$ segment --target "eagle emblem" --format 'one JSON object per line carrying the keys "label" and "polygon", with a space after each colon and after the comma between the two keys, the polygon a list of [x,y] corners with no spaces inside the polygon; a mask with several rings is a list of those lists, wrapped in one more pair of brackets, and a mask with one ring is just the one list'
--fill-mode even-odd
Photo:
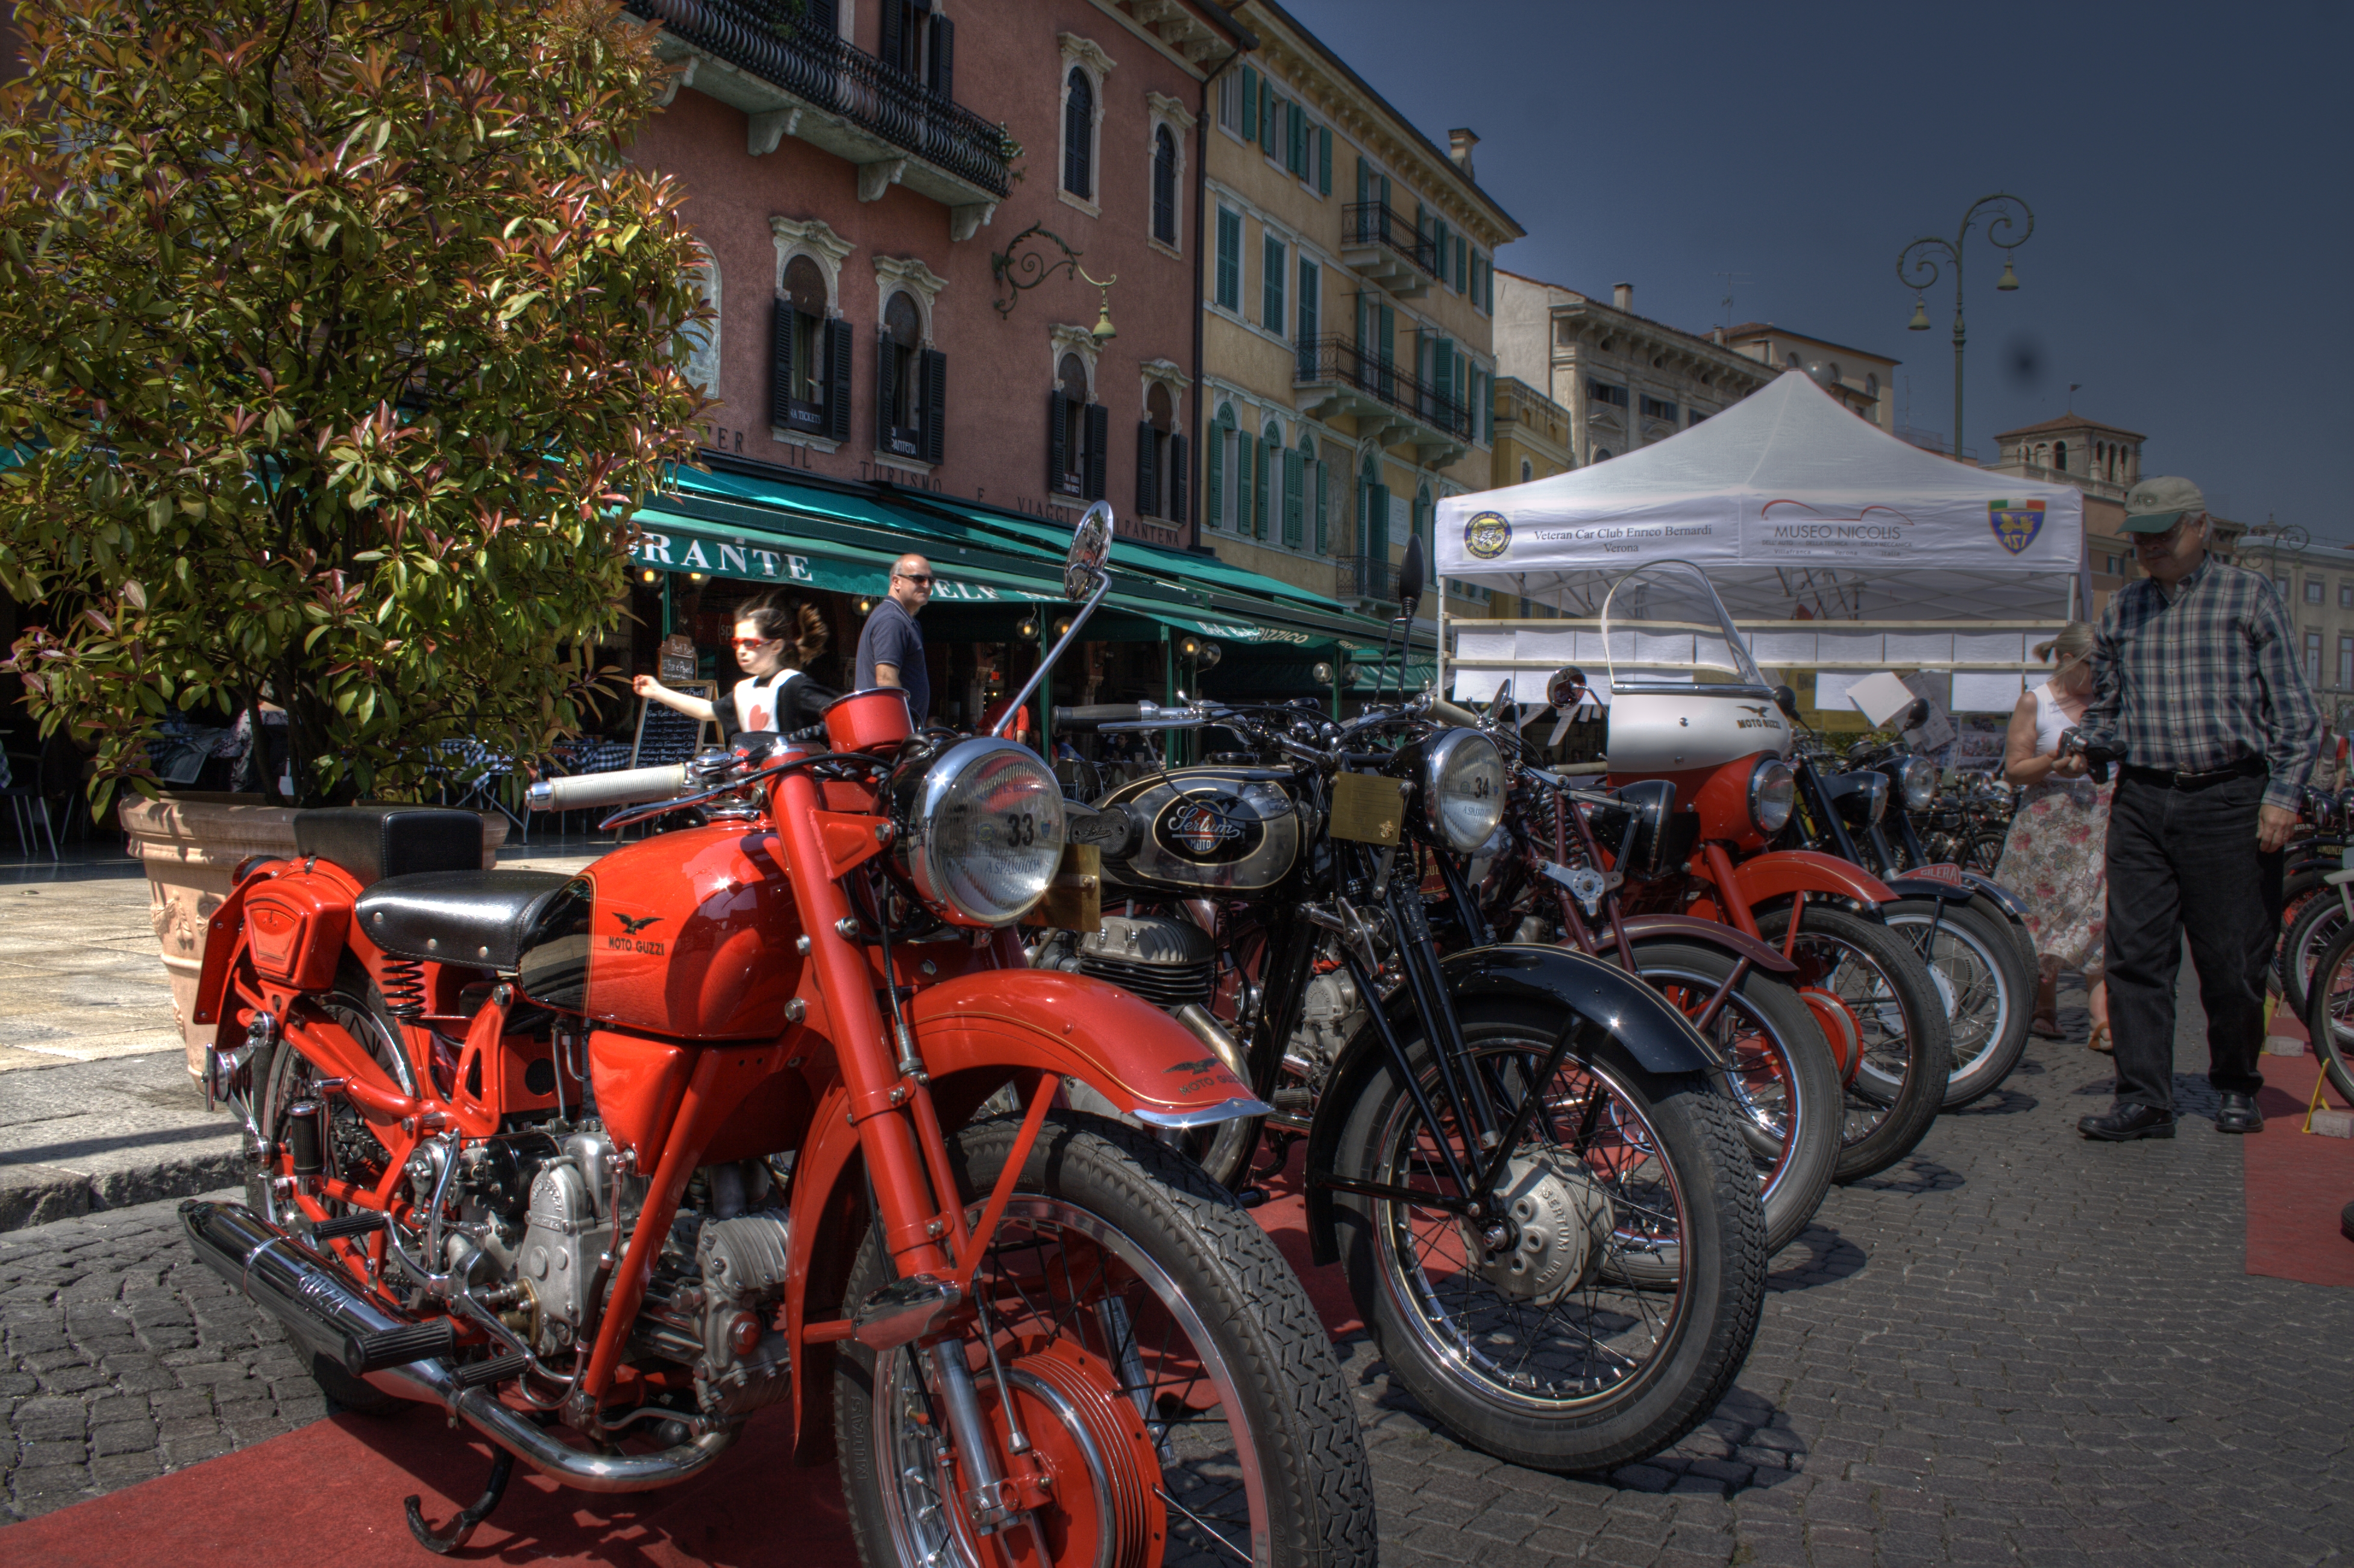
{"label": "eagle emblem", "polygon": [[628,915],[615,912],[614,916],[623,928],[625,934],[633,936],[663,917],[650,916],[634,919]]}
{"label": "eagle emblem", "polygon": [[1223,1065],[1221,1058],[1214,1054],[1198,1060],[1181,1062],[1166,1069],[1167,1073],[1192,1075],[1204,1075]]}

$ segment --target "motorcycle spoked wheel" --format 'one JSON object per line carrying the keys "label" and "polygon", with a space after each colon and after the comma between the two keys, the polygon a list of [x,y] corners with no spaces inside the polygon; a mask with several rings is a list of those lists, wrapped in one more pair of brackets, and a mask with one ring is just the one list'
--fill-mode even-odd
{"label": "motorcycle spoked wheel", "polygon": [[[1858,1026],[1862,1056],[1847,1086],[1842,1145],[1832,1181],[1844,1185],[1885,1170],[1913,1151],[1935,1123],[1950,1075],[1950,1044],[1944,1006],[1925,966],[1904,938],[1874,920],[1809,903],[1789,953],[1801,966],[1801,979],[1847,1012]],[[1759,934],[1771,947],[1783,948],[1791,916],[1787,907],[1758,916]]]}
{"label": "motorcycle spoked wheel", "polygon": [[2354,1106],[2354,927],[2341,923],[2321,951],[2307,980],[2307,1006],[2301,1016],[2326,1075],[2341,1099]]}
{"label": "motorcycle spoked wheel", "polygon": [[1987,832],[1972,836],[1958,859],[1964,868],[1989,876],[1995,875],[2001,863],[2007,842],[2007,833]]}
{"label": "motorcycle spoked wheel", "polygon": [[[1925,963],[1945,1009],[1952,1063],[1941,1108],[1954,1110],[1992,1093],[2013,1072],[2028,1044],[2036,971],[2022,963],[2008,921],[1997,926],[1973,904],[1957,906],[1923,897],[1900,900],[1882,907],[1882,923],[1903,935]],[[1866,1062],[1858,1075],[1874,1078],[1865,1092],[1893,1097],[1898,1086],[1885,1065]]]}
{"label": "motorcycle spoked wheel", "polygon": [[[1517,1150],[1588,1204],[1601,1241],[1542,1307],[1481,1271],[1482,1243],[1443,1209],[1336,1192],[1333,1214],[1352,1295],[1394,1375],[1458,1438],[1509,1462],[1552,1470],[1601,1470],[1651,1456],[1685,1436],[1715,1408],[1745,1360],[1761,1312],[1766,1262],[1765,1222],[1753,1163],[1732,1104],[1700,1074],[1650,1074],[1613,1040],[1589,1060],[1568,1059],[1543,1091],[1544,1110]],[[1448,1186],[1437,1145],[1407,1091],[1384,1063],[1355,1077],[1336,1157],[1341,1173],[1439,1193]],[[1564,1024],[1558,1011],[1496,999],[1469,999],[1460,1005],[1466,1044],[1491,1083],[1518,1091],[1553,1049]],[[1408,1042],[1408,1060],[1447,1117],[1428,1043]]]}
{"label": "motorcycle spoked wheel", "polygon": [[[1325,1333],[1295,1275],[1251,1216],[1188,1160],[1109,1118],[1050,1112],[1020,1176],[973,1291],[990,1304],[1001,1368],[1025,1435],[1054,1478],[1054,1503],[1035,1513],[1052,1562],[1138,1568],[1146,1563],[1312,1562],[1370,1568],[1377,1552],[1370,1469],[1353,1404]],[[960,1499],[970,1481],[944,1442],[933,1396],[914,1346],[877,1354],[845,1340],[835,1359],[835,1430],[853,1536],[868,1568],[923,1564],[1042,1568],[1035,1534],[1017,1524],[991,1542],[975,1534]],[[949,1147],[971,1220],[1012,1153],[1019,1122],[998,1117],[966,1126]],[[1006,1401],[977,1335],[960,1342],[1006,1473]],[[859,1252],[844,1298],[854,1304],[895,1277],[878,1220]]]}
{"label": "motorcycle spoked wheel", "polygon": [[[1843,1086],[1830,1046],[1806,1004],[1791,985],[1752,968],[1703,1032],[1729,1065],[1716,1086],[1735,1108],[1740,1133],[1758,1169],[1769,1255],[1796,1237],[1808,1224],[1828,1189],[1840,1150]],[[1732,973],[1736,960],[1721,951],[1681,943],[1652,942],[1635,946],[1636,973],[1689,1016],[1696,1015]]]}
{"label": "motorcycle spoked wheel", "polygon": [[2322,955],[2346,926],[2346,899],[2338,888],[2324,886],[2320,894],[2305,898],[2293,918],[2284,917],[2284,934],[2278,948],[2272,982],[2294,1015],[2303,1017],[2310,1003],[2310,981]]}
{"label": "motorcycle spoked wheel", "polygon": [[[248,1204],[258,1216],[288,1229],[301,1213],[293,1203],[278,1198],[272,1180],[287,1171],[286,1112],[289,1105],[309,1097],[321,1074],[291,1043],[281,1041],[264,1062],[256,1058],[256,1123],[267,1132],[275,1153],[267,1168],[249,1159]],[[400,1046],[401,1032],[372,980],[356,961],[345,957],[332,991],[311,998],[312,1003],[366,1047],[398,1084],[413,1095],[417,1087],[410,1064]],[[389,1154],[345,1100],[330,1100],[322,1151],[328,1176],[369,1183],[380,1179]],[[333,1359],[307,1350],[289,1333],[288,1343],[303,1361],[313,1381],[340,1407],[359,1414],[383,1414],[405,1403],[355,1376]],[[331,1218],[350,1212],[345,1204],[330,1198],[323,1205]]]}
{"label": "motorcycle spoked wheel", "polygon": [[1968,906],[1989,927],[2006,936],[2017,959],[2017,972],[2023,977],[2022,984],[2031,988],[2040,977],[2040,959],[2033,938],[2023,919],[2013,916],[2001,903],[1983,890],[1973,894]]}
{"label": "motorcycle spoked wheel", "polygon": [[2289,937],[2303,916],[2323,894],[2331,892],[2323,880],[2326,871],[2318,867],[2305,871],[2283,873],[2282,914],[2272,963],[2266,974],[2266,990],[2273,995],[2287,997],[2301,1012],[2304,999],[2300,993],[2290,989],[2291,969]]}

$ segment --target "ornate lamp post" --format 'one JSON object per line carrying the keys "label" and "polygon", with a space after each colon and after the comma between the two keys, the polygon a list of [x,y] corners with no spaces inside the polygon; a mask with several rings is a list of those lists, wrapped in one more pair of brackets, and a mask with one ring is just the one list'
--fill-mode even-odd
{"label": "ornate lamp post", "polygon": [[[1996,286],[1999,291],[2014,291],[2019,286],[2009,254],[2031,236],[2035,217],[2023,200],[2004,192],[1980,198],[1968,208],[1953,240],[1932,236],[1914,240],[1901,252],[1896,267],[1900,281],[1916,291],[1916,307],[1907,328],[1925,332],[1931,325],[1925,308],[1925,290],[1938,281],[1940,257],[1954,270],[1956,288],[1956,311],[1954,325],[1954,454],[1958,460],[1963,450],[1965,325],[1964,319],[1963,247],[1972,228],[1984,219],[1988,240],[2005,253],[2005,266]],[[2017,238],[2005,238],[2016,229]]]}

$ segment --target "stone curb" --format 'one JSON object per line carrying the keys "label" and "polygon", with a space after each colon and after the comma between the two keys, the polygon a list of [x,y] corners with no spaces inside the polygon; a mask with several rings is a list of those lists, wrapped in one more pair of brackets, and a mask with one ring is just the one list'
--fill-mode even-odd
{"label": "stone curb", "polygon": [[96,1212],[199,1194],[240,1183],[245,1175],[243,1156],[233,1143],[225,1149],[175,1154],[149,1165],[91,1175],[43,1165],[0,1162],[0,1234]]}

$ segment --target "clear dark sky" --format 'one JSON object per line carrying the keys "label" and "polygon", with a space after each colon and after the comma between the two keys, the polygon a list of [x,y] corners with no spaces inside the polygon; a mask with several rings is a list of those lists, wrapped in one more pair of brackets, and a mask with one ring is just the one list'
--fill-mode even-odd
{"label": "clear dark sky", "polygon": [[1690,331],[1756,319],[1895,357],[1899,422],[1951,431],[1951,278],[1929,292],[1930,332],[1907,332],[1914,295],[1895,278],[1896,255],[1917,236],[1951,233],[1976,197],[2007,189],[2033,207],[2036,231],[2015,254],[2021,289],[1997,293],[2001,255],[1976,233],[1968,249],[1967,443],[1990,461],[1993,433],[2064,412],[2073,382],[2075,410],[2145,434],[2144,472],[2189,474],[2230,517],[2303,524],[2316,537],[2354,542],[2354,498],[2345,477],[2354,408],[2354,6],[2307,1],[2231,7],[2149,5],[1562,4],[1522,0],[1283,0],[1288,8],[1442,148],[1450,126],[1475,129],[1479,180],[1529,231],[1498,263],[1606,299],[1613,282],[1631,281],[1638,313]]}

